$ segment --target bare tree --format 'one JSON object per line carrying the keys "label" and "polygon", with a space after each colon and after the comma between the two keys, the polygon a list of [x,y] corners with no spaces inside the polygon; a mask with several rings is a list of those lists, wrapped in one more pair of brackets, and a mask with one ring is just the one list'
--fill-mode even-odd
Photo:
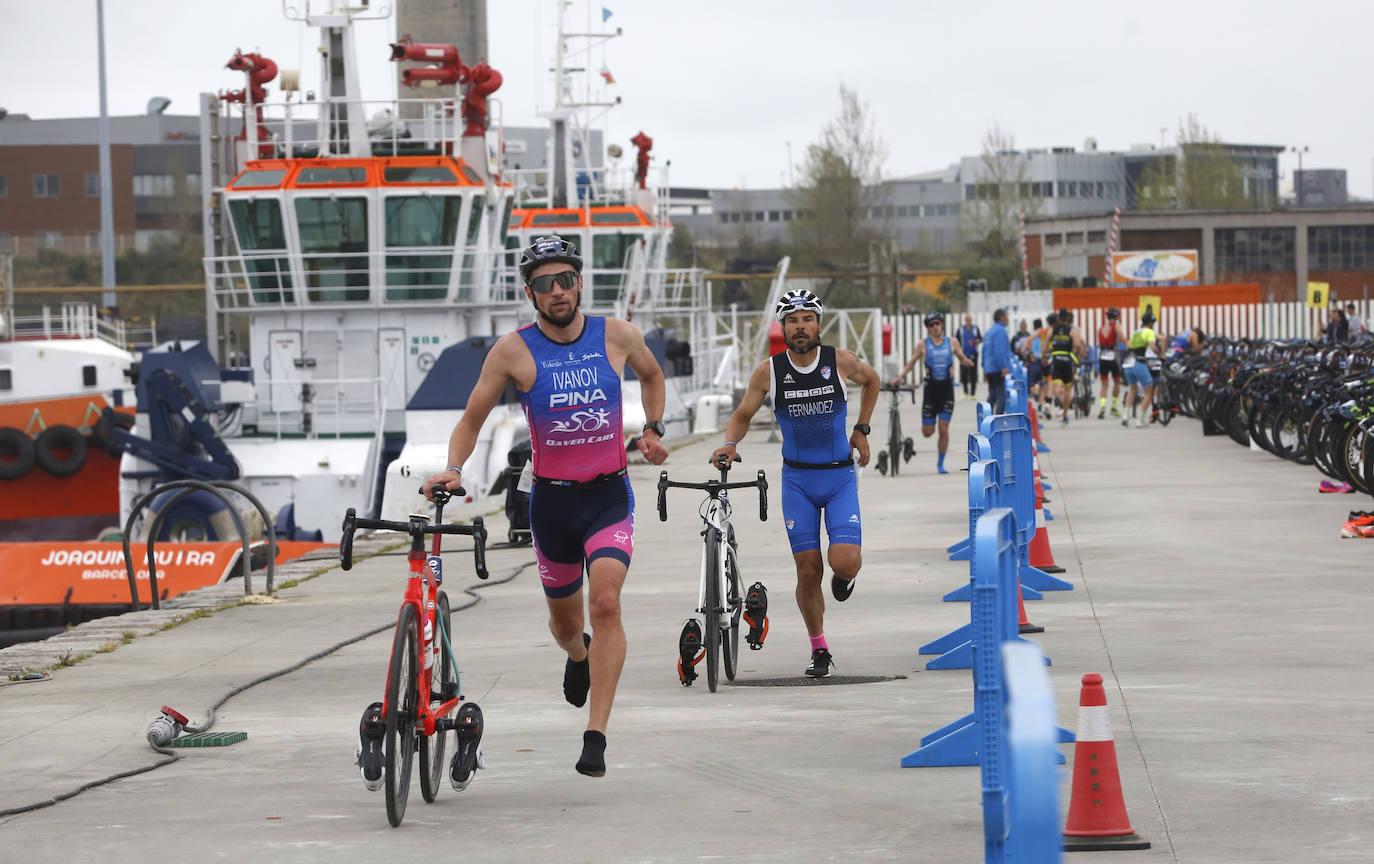
{"label": "bare tree", "polygon": [[1042,210],[1043,199],[1030,181],[1030,168],[1027,156],[1016,149],[1014,134],[995,124],[985,132],[977,177],[965,178],[965,185],[973,188],[972,198],[966,194],[961,209],[961,229],[967,247],[980,258],[995,259],[1017,256],[1019,247],[1019,219],[1022,211],[1027,219],[1037,215]]}
{"label": "bare tree", "polygon": [[849,87],[841,83],[839,90],[841,103],[839,114],[822,128],[819,141],[808,146],[796,188],[788,189],[788,199],[799,217],[790,224],[799,262],[809,267],[838,271],[826,297],[833,302],[847,303],[867,294],[867,282],[844,275],[846,271],[867,270],[875,247],[885,247],[890,230],[890,189],[882,181],[882,168],[888,154],[867,104]]}

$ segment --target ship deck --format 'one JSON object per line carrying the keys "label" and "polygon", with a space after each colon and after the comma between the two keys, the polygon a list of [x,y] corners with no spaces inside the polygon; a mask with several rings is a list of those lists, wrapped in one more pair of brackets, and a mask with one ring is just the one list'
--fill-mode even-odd
{"label": "ship deck", "polygon": [[[447,787],[427,806],[414,781],[404,825],[388,827],[381,793],[365,792],[352,762],[360,710],[382,693],[389,629],[236,696],[220,710],[215,729],[249,733],[230,747],[188,750],[177,763],[93,789],[53,806],[2,819],[5,847],[32,860],[141,860],[195,852],[228,859],[312,862],[450,851],[472,861],[885,861],[974,862],[982,855],[979,779],[976,768],[899,768],[921,736],[972,710],[970,673],[925,671],[916,647],[967,621],[968,606],[940,602],[941,594],[967,579],[967,564],[946,561],[945,548],[967,530],[964,474],[934,475],[933,440],[917,439],[918,454],[899,478],[863,473],[864,565],[854,597],[828,609],[827,633],[837,662],[834,682],[813,686],[748,686],[798,682],[808,657],[777,495],[778,447],[756,431],[741,447],[746,471],[764,466],[773,480],[770,521],[760,525],[752,501],[742,494],[735,518],[746,581],[761,579],[770,587],[772,631],[762,652],[745,652],[738,682],[711,695],[704,682],[679,687],[674,669],[677,632],[695,601],[698,541],[693,493],[674,493],[666,525],[654,513],[655,466],[631,468],[638,499],[637,552],[622,601],[630,649],[610,725],[607,777],[593,780],[574,773],[586,714],[561,699],[562,656],[550,639],[535,571],[477,590],[481,602],[453,616],[465,694],[485,709],[487,769],[461,794]],[[1374,842],[1372,650],[1371,548],[1337,536],[1347,509],[1369,506],[1361,496],[1317,494],[1318,473],[1201,433],[1193,420],[1140,431],[1093,419],[1045,429],[1051,548],[1075,588],[1027,605],[1050,666],[1060,725],[1074,729],[1081,675],[1103,674],[1130,823],[1153,846],[1130,860],[1190,862],[1368,862]],[[108,775],[156,764],[143,730],[164,703],[198,720],[229,690],[394,619],[405,559],[377,557],[279,591],[279,603],[234,606],[98,653],[44,681],[0,686],[0,752],[8,769],[0,810],[39,802]],[[706,479],[709,441],[676,449],[667,467],[676,479]],[[447,587],[457,606],[472,579],[463,555],[447,556]],[[490,552],[493,583],[533,557],[523,548]],[[954,452],[973,425],[973,403],[957,403]],[[1067,806],[1074,745],[1062,745],[1061,818]],[[887,676],[892,681],[847,684],[839,676]],[[1120,853],[1077,853],[1076,861],[1114,860]],[[908,403],[903,425],[914,431],[920,418]]]}

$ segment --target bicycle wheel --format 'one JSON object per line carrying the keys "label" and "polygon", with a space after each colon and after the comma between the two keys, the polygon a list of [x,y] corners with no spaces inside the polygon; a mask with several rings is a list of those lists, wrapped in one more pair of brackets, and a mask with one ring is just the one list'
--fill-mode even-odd
{"label": "bicycle wheel", "polygon": [[[451,612],[446,592],[440,591],[437,596],[437,614],[433,629],[433,647],[438,648],[438,656],[430,665],[430,704],[432,710],[437,709],[446,699],[447,691],[455,691],[449,698],[456,698],[456,673],[450,653],[443,643],[443,633],[448,633],[451,643]],[[433,803],[442,784],[447,737],[447,732],[437,731],[432,735],[420,735],[418,745],[422,796],[427,803]],[[438,623],[441,619],[443,623],[442,633]]]}
{"label": "bicycle wheel", "polygon": [[418,693],[417,621],[413,606],[404,605],[399,615],[392,650],[386,691],[385,752],[385,789],[388,820],[393,827],[398,826],[403,818],[407,801],[415,746]]}
{"label": "bicycle wheel", "polygon": [[729,626],[722,634],[722,651],[726,680],[733,681],[736,676],[739,655],[740,623],[743,610],[743,595],[735,548],[732,542],[726,546],[726,601],[725,612]]}
{"label": "bicycle wheel", "polygon": [[715,693],[718,685],[721,638],[720,620],[721,616],[721,599],[719,595],[719,566],[717,550],[720,540],[713,528],[707,535],[706,552],[707,561],[705,570],[706,586],[703,611],[705,624],[704,631],[708,690]]}

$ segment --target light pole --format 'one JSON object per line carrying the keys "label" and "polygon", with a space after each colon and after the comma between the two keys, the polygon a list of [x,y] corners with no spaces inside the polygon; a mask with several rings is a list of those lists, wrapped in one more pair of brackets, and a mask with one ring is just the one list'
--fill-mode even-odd
{"label": "light pole", "polygon": [[1290,152],[1296,153],[1298,158],[1298,170],[1295,180],[1295,188],[1297,207],[1303,207],[1303,201],[1302,184],[1303,180],[1302,176],[1303,172],[1302,165],[1303,155],[1309,151],[1309,146],[1294,146],[1290,148]]}
{"label": "light pole", "polygon": [[791,144],[790,140],[785,141],[787,153],[787,182],[789,187],[794,185],[793,173],[792,154]]}

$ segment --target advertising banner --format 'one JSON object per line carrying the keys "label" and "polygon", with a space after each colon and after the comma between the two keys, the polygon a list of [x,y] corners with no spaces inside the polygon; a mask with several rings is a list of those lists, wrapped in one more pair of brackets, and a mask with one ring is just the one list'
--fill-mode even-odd
{"label": "advertising banner", "polygon": [[1198,250],[1161,250],[1157,251],[1125,251],[1112,253],[1112,284],[1116,287],[1134,286],[1181,285],[1194,286],[1199,284]]}

